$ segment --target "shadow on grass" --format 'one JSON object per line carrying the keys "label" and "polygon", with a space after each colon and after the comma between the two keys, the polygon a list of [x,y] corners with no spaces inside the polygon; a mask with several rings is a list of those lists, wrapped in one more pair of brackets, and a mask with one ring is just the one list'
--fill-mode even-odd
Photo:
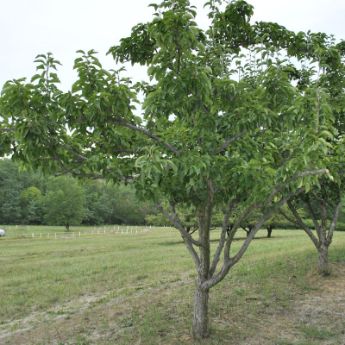
{"label": "shadow on grass", "polygon": [[[175,241],[163,242],[158,243],[159,245],[163,245],[167,246],[174,245],[184,244],[184,242],[180,240],[179,241]],[[270,238],[269,238],[265,236],[258,236],[260,237],[256,237],[252,240],[266,240],[275,239],[275,237],[273,236]],[[247,238],[245,237],[237,237],[239,238],[235,238],[234,241],[243,241]],[[220,240],[216,239],[211,239],[210,242],[212,243],[216,243]],[[277,238],[279,238],[278,236]]]}

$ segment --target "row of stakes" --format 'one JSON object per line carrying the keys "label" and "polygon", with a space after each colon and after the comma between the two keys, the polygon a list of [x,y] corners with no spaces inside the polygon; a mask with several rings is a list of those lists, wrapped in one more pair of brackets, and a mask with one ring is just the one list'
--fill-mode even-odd
{"label": "row of stakes", "polygon": [[95,235],[110,234],[131,235],[140,233],[144,233],[150,231],[152,227],[150,226],[146,228],[142,229],[128,227],[124,228],[118,226],[117,229],[113,228],[114,229],[93,230],[85,232],[73,232],[51,233],[44,234],[40,233],[38,234],[32,233],[31,236],[33,238],[50,238],[54,239],[63,238],[79,238],[84,235]]}

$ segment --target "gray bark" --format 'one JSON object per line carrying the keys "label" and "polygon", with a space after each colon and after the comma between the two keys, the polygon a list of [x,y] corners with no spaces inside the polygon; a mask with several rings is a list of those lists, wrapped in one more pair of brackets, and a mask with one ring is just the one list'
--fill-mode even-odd
{"label": "gray bark", "polygon": [[212,183],[209,179],[208,184],[208,199],[206,205],[198,210],[199,232],[199,238],[198,240],[200,244],[199,251],[199,255],[200,261],[198,269],[198,274],[196,284],[196,288],[194,304],[193,324],[192,325],[194,339],[202,339],[208,337],[209,333],[208,316],[208,308],[209,288],[203,288],[202,285],[209,279],[211,266],[210,255],[210,232],[214,192]]}
{"label": "gray bark", "polygon": [[328,257],[328,253],[329,247],[332,241],[333,235],[334,230],[335,230],[341,206],[341,202],[338,202],[335,208],[332,222],[329,227],[327,232],[327,213],[324,205],[320,205],[321,211],[321,221],[320,224],[310,202],[306,204],[307,208],[315,226],[316,230],[317,238],[312,231],[302,219],[298,213],[298,212],[291,202],[288,202],[288,205],[295,219],[296,220],[289,218],[283,211],[279,212],[284,215],[285,218],[299,226],[306,232],[313,242],[318,252],[318,270],[319,274],[323,276],[327,276],[331,274],[331,270]]}
{"label": "gray bark", "polygon": [[318,249],[319,256],[318,261],[318,270],[320,275],[327,276],[331,274],[331,269],[329,264],[328,255],[328,245],[324,243],[320,245],[320,246]]}
{"label": "gray bark", "polygon": [[198,285],[195,292],[194,302],[193,325],[192,323],[193,329],[193,335],[194,339],[203,339],[209,336],[208,308],[209,290],[202,289],[200,285],[196,284]]}

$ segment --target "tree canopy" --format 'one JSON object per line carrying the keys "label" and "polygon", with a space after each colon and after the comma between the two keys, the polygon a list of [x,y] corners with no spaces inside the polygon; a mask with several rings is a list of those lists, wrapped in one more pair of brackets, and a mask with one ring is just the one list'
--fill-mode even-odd
{"label": "tree canopy", "polygon": [[49,180],[47,188],[47,192],[44,203],[46,208],[45,217],[48,224],[57,225],[64,225],[68,231],[71,225],[79,225],[82,221],[85,214],[85,196],[83,190],[76,180],[66,176],[63,176]]}
{"label": "tree canopy", "polygon": [[[133,84],[121,71],[103,69],[95,51],[79,51],[74,67],[79,76],[69,92],[58,89],[59,81],[56,71],[59,63],[50,53],[37,56],[37,74],[28,82],[22,79],[5,83],[1,98],[2,152],[12,152],[13,157],[33,166],[42,166],[46,171],[59,170],[81,176],[93,176],[132,183],[141,197],[153,200],[180,233],[193,259],[197,273],[193,326],[193,335],[198,339],[208,335],[207,307],[209,290],[223,279],[229,271],[242,257],[258,229],[290,198],[302,192],[309,192],[321,177],[331,179],[327,163],[332,146],[330,142],[335,133],[334,125],[335,117],[328,89],[322,86],[324,60],[338,58],[336,47],[326,34],[293,33],[274,23],[250,23],[254,8],[243,0],[232,1],[224,7],[217,1],[208,1],[210,27],[203,31],[195,22],[196,10],[187,0],[165,0],[153,5],[154,15],[152,22],[139,24],[133,28],[131,35],[109,50],[116,62],[130,62],[146,66],[150,82]],[[231,246],[240,224],[259,208],[261,213],[249,235],[236,253]],[[210,231],[214,209],[223,212],[223,225],[216,250],[211,254]],[[192,210],[199,230],[192,236],[176,210],[185,207]],[[142,110],[140,116],[135,109],[139,102]],[[229,227],[229,218],[234,215],[233,225]],[[321,54],[319,59],[315,58],[317,51]]]}

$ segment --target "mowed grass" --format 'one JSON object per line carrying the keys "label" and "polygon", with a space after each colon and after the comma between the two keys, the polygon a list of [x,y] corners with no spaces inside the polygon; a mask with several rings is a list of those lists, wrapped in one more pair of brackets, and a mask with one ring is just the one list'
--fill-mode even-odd
{"label": "mowed grass", "polygon": [[79,236],[79,232],[82,235],[90,235],[121,232],[124,233],[131,232],[129,233],[141,232],[150,228],[149,226],[145,227],[139,226],[120,226],[116,225],[94,226],[71,226],[68,232],[64,226],[46,226],[24,225],[0,225],[0,228],[6,230],[6,239],[31,238],[35,239],[40,238],[54,238],[56,234],[57,238],[64,237],[62,236],[68,237]]}
{"label": "mowed grass", "polygon": [[[189,254],[175,231],[168,228],[155,228],[149,232],[130,235],[109,234],[81,236],[75,239],[18,239],[11,236],[0,240],[0,343],[7,344],[147,344],[195,344],[190,336],[195,270]],[[302,231],[275,230],[271,239],[264,238],[266,231],[259,232],[258,239],[254,240],[245,256],[221,283],[211,291],[210,302],[211,337],[204,344],[321,344],[326,339],[331,344],[342,344],[341,325],[329,324],[324,320],[318,324],[309,325],[308,320],[292,322],[289,316],[298,301],[322,292],[324,280],[318,278],[316,272],[317,255],[311,242]],[[332,261],[342,265],[345,261],[345,233],[337,232],[330,252]],[[36,232],[55,231],[51,228],[29,229]],[[239,238],[232,250],[237,250],[242,242]],[[87,233],[88,228],[79,228],[78,231]],[[219,232],[213,231],[213,237],[217,238]],[[280,331],[282,327],[286,327],[285,333]],[[285,335],[290,332],[293,336]]]}

